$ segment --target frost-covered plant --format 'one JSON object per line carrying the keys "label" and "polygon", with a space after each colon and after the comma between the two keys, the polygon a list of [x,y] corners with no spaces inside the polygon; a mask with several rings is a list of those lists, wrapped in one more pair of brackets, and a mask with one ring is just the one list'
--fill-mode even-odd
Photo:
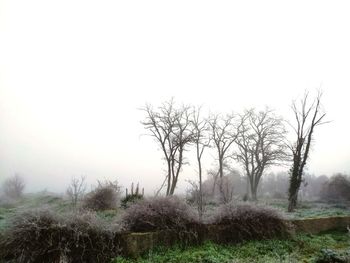
{"label": "frost-covered plant", "polygon": [[196,216],[191,207],[187,205],[184,201],[174,196],[169,197],[159,197],[146,199],[134,204],[128,208],[122,218],[123,225],[128,230],[138,232],[143,232],[159,230],[168,230],[166,229],[174,230],[185,229],[193,224],[197,224]]}
{"label": "frost-covered plant", "polygon": [[86,262],[109,262],[111,258],[118,254],[118,242],[115,231],[109,227],[93,213],[88,212],[73,214],[59,215],[49,210],[38,210],[25,212],[17,215],[13,218],[9,228],[5,230],[0,240],[0,258],[10,261],[21,263],[34,262],[38,263],[45,262],[51,263],[62,262],[75,263]]}
{"label": "frost-covered plant", "polygon": [[91,192],[87,195],[84,201],[84,206],[85,208],[97,211],[116,209],[117,209],[120,198],[120,187],[117,182],[113,182],[109,181],[102,182],[98,181],[98,186]]}
{"label": "frost-covered plant", "polygon": [[289,225],[277,211],[273,209],[265,207],[249,205],[250,204],[236,204],[231,202],[227,204],[220,206],[209,221],[209,223],[220,226],[220,233],[217,235],[220,236],[221,242],[237,242],[245,240],[258,239],[266,239],[278,237],[288,236],[291,230]]}
{"label": "frost-covered plant", "polygon": [[167,230],[172,232],[177,237],[171,243],[181,240],[183,245],[187,245],[188,243],[199,242],[200,238],[201,225],[197,220],[196,214],[191,207],[182,200],[174,196],[169,196],[167,197],[159,197],[142,200],[130,206],[125,212],[122,218],[122,223],[125,230],[136,232],[145,232],[161,230]]}

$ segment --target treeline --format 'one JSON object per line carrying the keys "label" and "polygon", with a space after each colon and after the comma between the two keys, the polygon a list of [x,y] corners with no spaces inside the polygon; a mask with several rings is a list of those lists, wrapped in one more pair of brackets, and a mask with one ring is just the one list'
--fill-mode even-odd
{"label": "treeline", "polygon": [[[213,191],[218,191],[222,203],[230,202],[231,194],[227,188],[225,167],[230,167],[233,163],[242,170],[247,179],[246,195],[248,199],[257,200],[257,191],[262,178],[270,167],[287,163],[290,167],[288,192],[289,206],[288,210],[293,211],[297,204],[298,194],[304,180],[304,168],[306,167],[315,128],[324,123],[325,114],[321,105],[321,91],[316,96],[310,100],[307,92],[300,101],[294,101],[291,108],[294,116],[294,123],[288,123],[274,111],[267,107],[263,110],[247,109],[237,113],[204,115],[201,108],[189,105],[177,105],[173,99],[165,102],[156,108],[149,104],[144,107],[145,117],[142,123],[144,127],[153,138],[162,152],[166,165],[166,174],[159,190],[165,189],[165,195],[173,195],[180,177],[184,165],[188,164],[187,151],[191,149],[195,151],[198,169],[199,212],[202,211],[203,187],[203,178],[202,157],[210,147],[215,153],[217,170],[212,171]],[[293,141],[287,140],[287,133],[291,133],[295,136]]]}
{"label": "treeline", "polygon": [[[345,174],[338,173],[330,177],[323,175],[318,176],[311,174],[305,174],[304,179],[299,192],[299,198],[306,201],[342,202],[346,201],[350,201],[350,177]],[[258,193],[261,198],[274,199],[288,199],[289,176],[288,172],[280,172],[276,173],[270,172],[265,175],[262,179],[258,189]],[[246,177],[242,175],[237,169],[232,169],[228,171],[224,177],[224,194],[232,201],[244,201],[248,199],[246,195],[247,183]],[[215,179],[211,171],[209,171],[209,177],[203,181],[202,188],[203,202],[203,206],[212,204],[216,205],[220,203],[220,192],[217,185],[215,185]],[[198,205],[199,201],[199,188],[197,182],[190,182],[190,186],[187,190],[186,195],[188,202]]]}

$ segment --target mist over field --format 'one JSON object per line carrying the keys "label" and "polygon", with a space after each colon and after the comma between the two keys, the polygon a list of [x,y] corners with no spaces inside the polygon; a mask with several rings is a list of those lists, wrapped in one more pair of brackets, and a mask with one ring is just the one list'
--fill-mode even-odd
{"label": "mist over field", "polygon": [[[166,7],[162,2],[138,3],[139,8],[133,9],[131,4],[108,1],[103,4],[82,1],[53,3],[42,1],[21,1],[19,5],[11,1],[1,1],[0,126],[0,182],[18,172],[25,180],[27,193],[45,189],[56,192],[64,192],[72,176],[86,175],[89,185],[94,185],[97,179],[116,179],[127,188],[131,182],[139,182],[150,195],[158,188],[164,175],[164,163],[158,146],[146,133],[140,122],[145,118],[139,109],[147,103],[157,106],[172,97],[179,103],[202,105],[206,112],[227,113],[253,107],[261,109],[267,105],[288,120],[294,119],[290,107],[293,100],[302,97],[306,90],[323,90],[322,104],[331,123],[316,131],[315,141],[307,168],[309,173],[319,175],[331,175],[338,172],[349,173],[350,142],[348,134],[349,127],[347,105],[350,82],[348,77],[350,53],[348,47],[350,43],[345,33],[350,22],[345,8],[336,5],[303,3],[303,8],[274,2],[279,11],[275,12],[267,4],[255,3],[254,9],[247,3],[229,3],[225,8],[207,3],[186,3],[186,9],[172,3]],[[193,151],[187,153],[190,165],[184,166],[177,190],[183,193],[187,186],[186,180],[194,180],[196,176],[195,156]],[[205,155],[204,170],[213,168],[216,154],[209,150]],[[288,171],[288,167],[273,167],[272,171]],[[241,170],[238,164],[232,163],[234,167]]]}
{"label": "mist over field", "polygon": [[350,262],[350,126],[349,117],[350,79],[350,4],[346,1],[207,1],[187,0],[169,1],[21,0],[0,0],[0,263],[152,263],[307,262],[311,263]]}
{"label": "mist over field", "polygon": [[[348,134],[347,109],[350,82],[348,77],[350,53],[348,48],[350,43],[345,33],[350,23],[346,9],[337,5],[304,3],[302,8],[292,5],[282,7],[281,3],[273,2],[280,8],[278,13],[263,3],[257,3],[253,9],[248,3],[230,3],[224,8],[207,3],[187,3],[186,9],[174,4],[165,7],[162,2],[139,3],[139,8],[133,9],[131,3],[119,3],[108,1],[101,5],[85,1],[50,3],[43,1],[1,1],[0,126],[0,180],[19,172],[24,178],[29,192],[45,189],[62,193],[72,176],[86,175],[91,185],[99,178],[118,179],[125,187],[132,181],[141,183],[152,194],[164,174],[161,155],[156,144],[147,136],[140,122],[144,117],[138,109],[147,102],[157,105],[173,96],[179,102],[204,105],[208,111],[219,112],[239,111],[244,108],[270,106],[288,119],[292,118],[290,107],[292,100],[303,95],[305,90],[321,88],[324,92],[323,104],[332,123],[318,130],[308,169],[310,173],[330,175],[337,172],[349,172],[350,142]],[[195,168],[191,159],[191,165],[185,167],[179,187],[183,192],[185,179],[195,179]],[[209,154],[205,168],[209,169],[214,159]],[[156,6],[164,7],[160,13]]]}

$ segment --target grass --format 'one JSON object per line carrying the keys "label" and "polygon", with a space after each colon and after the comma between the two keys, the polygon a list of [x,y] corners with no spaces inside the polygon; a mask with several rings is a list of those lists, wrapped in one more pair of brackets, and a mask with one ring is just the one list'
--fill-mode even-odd
{"label": "grass", "polygon": [[59,212],[69,211],[71,208],[69,201],[65,200],[61,197],[55,195],[49,194],[37,193],[39,194],[28,194],[20,198],[19,200],[13,201],[11,203],[4,206],[0,207],[0,231],[2,231],[7,225],[8,220],[16,213],[21,211],[40,208],[45,207],[50,207]]}
{"label": "grass", "polygon": [[261,263],[266,262],[315,262],[315,259],[320,256],[321,250],[326,248],[341,254],[350,251],[350,236],[344,232],[330,232],[317,235],[298,234],[294,239],[286,240],[277,240],[255,241],[246,242],[238,245],[220,245],[209,242],[207,242],[200,246],[184,249],[177,247],[170,249],[160,248],[138,259],[127,259],[119,257],[112,262],[117,263],[181,263],[185,262],[192,263],[231,263],[238,262],[242,263],[249,262]]}
{"label": "grass", "polygon": [[279,210],[283,213],[289,218],[294,219],[319,218],[323,217],[340,216],[350,216],[350,204],[348,203],[341,204],[333,203],[328,203],[313,201],[301,201],[298,206],[294,213],[289,213],[286,212],[288,204],[287,200],[272,199],[268,200],[264,200],[260,201],[260,203],[277,208]]}

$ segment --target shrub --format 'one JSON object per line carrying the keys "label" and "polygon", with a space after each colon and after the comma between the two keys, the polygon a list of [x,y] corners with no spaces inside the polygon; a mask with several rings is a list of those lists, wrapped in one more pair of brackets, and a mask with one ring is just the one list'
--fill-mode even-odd
{"label": "shrub", "polygon": [[239,242],[244,240],[263,239],[268,239],[276,237],[281,237],[288,236],[290,232],[290,226],[277,211],[269,208],[249,205],[247,204],[241,205],[237,205],[231,202],[220,207],[218,209],[209,221],[209,223],[219,226],[217,235],[220,239],[219,242]]}
{"label": "shrub", "polygon": [[146,199],[134,204],[128,208],[122,218],[122,221],[126,229],[135,232],[144,232],[169,229],[174,230],[181,229],[194,223],[197,223],[195,214],[191,208],[185,202],[174,196],[170,197],[159,197]]}
{"label": "shrub", "polygon": [[26,212],[16,216],[12,219],[10,228],[5,231],[1,240],[0,241],[0,258],[7,260],[15,260],[20,263],[29,262],[45,262],[45,258],[49,262],[59,262],[61,254],[65,252],[65,248],[61,237],[62,233],[65,232],[65,225],[60,224],[61,218],[47,210]]}
{"label": "shrub", "polygon": [[19,263],[30,262],[38,263],[45,262],[52,263],[63,262],[109,262],[111,258],[117,255],[118,251],[118,246],[114,231],[110,229],[92,213],[73,214],[60,216],[48,210],[40,210],[19,214],[12,219],[11,226],[3,234],[0,241],[0,258],[7,260],[12,260]]}
{"label": "shrub", "polygon": [[111,258],[118,255],[119,250],[119,244],[117,243],[115,230],[110,227],[103,221],[97,217],[95,213],[89,213],[72,214],[66,222],[68,229],[68,234],[65,238],[66,248],[66,257],[68,263],[83,262],[110,262]]}
{"label": "shrub", "polygon": [[120,198],[120,187],[117,182],[113,182],[107,181],[103,183],[99,182],[97,188],[88,194],[84,201],[84,206],[85,208],[97,211],[116,209],[117,209],[119,200]]}
{"label": "shrub", "polygon": [[174,196],[171,197],[161,197],[146,199],[134,204],[128,208],[122,218],[122,223],[125,230],[136,232],[145,232],[161,230],[169,230],[175,233],[185,243],[188,241],[198,241],[198,233],[200,225],[197,220],[194,212],[191,207],[186,204],[185,202]]}

